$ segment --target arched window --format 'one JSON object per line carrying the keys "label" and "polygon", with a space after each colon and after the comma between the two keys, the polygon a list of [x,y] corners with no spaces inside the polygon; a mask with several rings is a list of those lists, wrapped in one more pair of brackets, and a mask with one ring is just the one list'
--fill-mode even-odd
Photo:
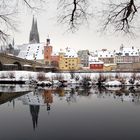
{"label": "arched window", "polygon": [[16,64],[18,68],[18,70],[22,70],[22,66],[19,62],[15,62],[12,64]]}

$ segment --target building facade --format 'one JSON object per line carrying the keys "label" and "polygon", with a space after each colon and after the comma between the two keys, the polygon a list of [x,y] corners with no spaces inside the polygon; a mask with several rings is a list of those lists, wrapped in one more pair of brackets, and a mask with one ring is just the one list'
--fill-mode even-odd
{"label": "building facade", "polygon": [[107,49],[103,49],[99,51],[95,51],[94,54],[94,56],[98,57],[99,60],[103,62],[105,63],[103,64],[112,64],[113,63],[114,65],[115,61],[115,58],[114,51],[108,51]]}
{"label": "building facade", "polygon": [[115,58],[115,62],[118,63],[135,63],[140,62],[140,50],[135,47],[133,47],[127,48],[122,45],[120,48],[120,49],[117,53],[116,51]]}
{"label": "building facade", "polygon": [[82,68],[83,67],[88,67],[89,63],[89,50],[79,50],[78,52],[78,56],[80,59]]}
{"label": "building facade", "polygon": [[62,70],[69,70],[67,71],[75,70],[79,70],[80,68],[80,60],[76,52],[73,50],[69,48],[68,49],[67,47],[65,52],[60,52],[59,55],[59,69]]}
{"label": "building facade", "polygon": [[99,59],[98,61],[98,57],[95,57],[91,55],[89,57],[89,69],[92,70],[98,71],[102,71],[104,66],[104,62],[100,61]]}
{"label": "building facade", "polygon": [[51,65],[52,49],[54,48],[50,45],[50,39],[47,39],[46,41],[46,45],[44,47],[44,61],[46,65]]}

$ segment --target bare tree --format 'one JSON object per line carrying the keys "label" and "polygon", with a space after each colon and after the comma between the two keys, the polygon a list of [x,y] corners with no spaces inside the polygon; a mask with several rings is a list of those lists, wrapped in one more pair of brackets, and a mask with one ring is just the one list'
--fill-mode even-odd
{"label": "bare tree", "polygon": [[[103,6],[104,7],[107,9],[103,9],[101,7],[98,7],[98,9],[94,9],[93,12],[98,13],[98,10],[103,14],[102,16],[100,15],[101,18],[105,20],[102,22],[102,20],[99,22],[104,23],[102,25],[102,27],[103,31],[112,29],[109,27],[113,27],[113,31],[122,31],[125,33],[133,33],[135,29],[140,27],[140,25],[138,26],[137,27],[138,19],[138,13],[140,6],[140,2],[139,4],[138,0],[118,0],[120,1],[112,0],[106,0]],[[64,24],[66,23],[69,27],[70,30],[74,30],[76,29],[86,21],[88,21],[89,16],[93,15],[93,13],[91,14],[89,14],[89,6],[90,0],[59,0],[58,9],[60,10],[59,21],[60,23]],[[94,1],[92,1],[92,5],[94,5]],[[100,8],[101,8],[100,11],[99,8]]]}
{"label": "bare tree", "polygon": [[123,31],[125,33],[133,33],[133,31],[137,28],[136,26],[138,22],[139,21],[135,21],[138,20],[138,12],[140,4],[140,3],[136,3],[136,0],[125,0],[124,2],[118,1],[120,2],[116,1],[117,2],[113,1],[109,1],[111,2],[107,4],[107,6],[106,10],[103,11],[103,13],[105,20],[103,27],[103,30],[105,30],[109,28],[111,27],[109,26],[113,26],[113,30],[116,31]]}
{"label": "bare tree", "polygon": [[89,22],[88,21],[89,16],[91,16],[91,14],[92,13],[88,12],[88,9],[89,5],[88,0],[59,0],[58,5],[59,14],[58,18],[58,22],[62,24],[67,24],[68,26],[68,30],[74,31],[78,29],[80,25],[81,25],[85,22]]}
{"label": "bare tree", "polygon": [[[106,7],[105,11],[100,7],[96,6],[102,11],[105,22],[103,22],[103,29],[105,30],[109,29],[110,31],[110,26],[112,26],[113,31],[122,31],[126,33],[128,33],[133,32],[135,28],[140,27],[136,25],[139,23],[138,18],[138,14],[140,6],[140,3],[136,0],[117,0],[119,1],[113,0],[106,0],[104,7]],[[99,10],[93,8],[93,11],[91,11],[91,5],[95,5],[94,1],[88,0],[59,0],[58,3],[58,22],[62,24],[66,24],[67,25],[69,30],[74,31],[78,29],[82,25],[89,22],[88,21],[89,17],[90,17]],[[15,27],[17,27],[15,23],[16,19],[15,14],[21,12],[24,6],[31,10],[35,11],[39,9],[42,9],[42,7],[38,8],[38,5],[40,5],[40,3],[44,3],[50,0],[11,0],[13,1],[7,0],[1,0],[0,3],[0,21],[1,25],[0,30],[0,41],[4,41],[4,43],[9,35],[9,29],[16,30],[17,28]]]}

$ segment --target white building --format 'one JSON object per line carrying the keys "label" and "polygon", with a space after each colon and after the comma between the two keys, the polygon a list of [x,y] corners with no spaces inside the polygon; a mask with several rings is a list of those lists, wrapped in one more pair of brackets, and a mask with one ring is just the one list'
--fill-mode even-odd
{"label": "white building", "polygon": [[106,49],[104,49],[97,51],[97,49],[94,53],[94,56],[99,58],[97,59],[103,62],[105,63],[103,64],[114,64],[115,62],[115,54],[114,56],[115,52],[114,51],[110,51]]}
{"label": "white building", "polygon": [[91,53],[89,56],[89,68],[92,70],[103,70],[104,62],[100,60],[99,59],[97,56],[93,56]]}

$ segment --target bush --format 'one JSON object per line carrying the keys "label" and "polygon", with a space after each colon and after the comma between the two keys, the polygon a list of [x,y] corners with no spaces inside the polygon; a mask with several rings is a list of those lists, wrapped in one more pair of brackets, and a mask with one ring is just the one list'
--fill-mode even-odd
{"label": "bush", "polygon": [[46,78],[45,73],[41,72],[37,74],[37,80],[42,81],[46,80]]}
{"label": "bush", "polygon": [[8,77],[11,79],[15,78],[15,73],[14,72],[10,72],[9,74],[8,72]]}

